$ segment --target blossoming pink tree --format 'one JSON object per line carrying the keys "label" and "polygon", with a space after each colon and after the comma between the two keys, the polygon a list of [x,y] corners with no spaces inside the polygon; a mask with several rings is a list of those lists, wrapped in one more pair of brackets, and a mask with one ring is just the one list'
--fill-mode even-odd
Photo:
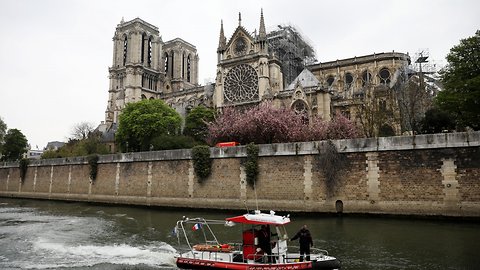
{"label": "blossoming pink tree", "polygon": [[252,142],[259,144],[304,141],[351,138],[359,136],[355,126],[350,120],[342,116],[336,117],[330,122],[323,121],[318,117],[313,117],[308,124],[303,116],[294,112],[293,110],[282,108],[276,108],[270,103],[266,102],[253,107],[240,109],[230,107],[224,108],[223,113],[216,118],[215,121],[208,125],[208,132],[207,141],[212,145],[219,142],[234,141],[244,144]]}

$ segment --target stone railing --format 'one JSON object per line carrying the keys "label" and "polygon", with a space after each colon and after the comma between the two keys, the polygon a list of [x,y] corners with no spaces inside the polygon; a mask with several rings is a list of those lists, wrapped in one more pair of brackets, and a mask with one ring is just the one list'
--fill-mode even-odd
{"label": "stone railing", "polygon": [[[460,147],[469,147],[480,146],[480,131],[474,131],[472,132],[462,132],[431,134],[411,136],[403,136],[333,140],[332,142],[340,153],[391,151],[404,150],[445,148]],[[169,150],[144,152],[122,153],[107,155],[101,155],[99,159],[99,163],[131,162],[140,161],[179,160],[186,160],[191,159],[191,149],[180,149],[178,150]],[[259,145],[259,156],[286,156],[318,154],[319,150],[328,141],[314,141],[310,142],[281,143]],[[87,164],[87,157],[70,157],[68,158],[63,158],[36,160],[31,161],[30,166],[47,166],[54,165]],[[231,158],[246,157],[246,146],[220,148],[216,147],[210,148],[212,158]],[[1,162],[0,167],[19,167],[18,162]]]}

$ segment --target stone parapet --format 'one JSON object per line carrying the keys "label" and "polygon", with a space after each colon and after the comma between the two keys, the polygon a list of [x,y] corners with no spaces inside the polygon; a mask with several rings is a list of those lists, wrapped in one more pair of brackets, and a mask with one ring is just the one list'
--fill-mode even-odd
{"label": "stone parapet", "polygon": [[[224,209],[272,209],[281,211],[410,215],[426,215],[480,218],[480,132],[442,134],[329,141],[259,145],[258,174],[254,187],[247,182],[244,161],[246,146],[219,148],[210,148],[213,159],[210,176],[200,182],[194,170],[190,150],[176,150],[118,154],[100,156],[96,180],[90,179],[90,168],[86,157],[32,161],[22,180],[18,163],[4,163],[0,165],[0,197],[32,198],[157,206]],[[337,152],[327,151],[332,143],[336,146]]]}
{"label": "stone parapet", "polygon": [[[337,140],[333,140],[332,142],[340,153],[369,152],[376,151],[394,151],[403,150],[447,148],[480,146],[480,131],[475,131],[471,132],[464,132],[431,134],[411,136],[401,136],[370,138],[364,138]],[[191,149],[180,149],[178,150],[172,150],[141,152],[123,153],[107,155],[101,155],[98,163],[125,162],[152,161],[167,160],[187,160],[191,159]],[[318,149],[323,147],[329,141],[314,141],[310,142],[282,143],[259,145],[259,156],[278,156],[307,155],[318,154]],[[212,158],[233,158],[246,157],[246,146],[238,146],[236,147],[223,147],[225,148],[212,147],[210,150]],[[87,157],[70,157],[68,158],[46,159],[31,161],[30,166],[66,165],[75,164],[87,164]],[[18,162],[1,162],[0,168],[18,167]]]}

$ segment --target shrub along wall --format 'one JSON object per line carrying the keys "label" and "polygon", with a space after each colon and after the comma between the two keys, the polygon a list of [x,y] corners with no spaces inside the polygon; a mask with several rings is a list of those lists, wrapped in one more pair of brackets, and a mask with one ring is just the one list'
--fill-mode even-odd
{"label": "shrub along wall", "polygon": [[258,171],[255,188],[248,183],[245,165],[247,157],[246,146],[222,148],[210,148],[211,174],[200,182],[195,171],[190,149],[98,156],[96,180],[91,178],[92,164],[87,157],[80,158],[31,161],[21,182],[19,163],[0,163],[0,196],[11,197],[52,199],[178,207],[232,209],[244,209],[246,204],[252,210],[258,202],[258,208],[290,211],[400,214],[415,215],[434,215],[480,217],[480,132],[412,136],[281,144],[259,145],[257,161]]}

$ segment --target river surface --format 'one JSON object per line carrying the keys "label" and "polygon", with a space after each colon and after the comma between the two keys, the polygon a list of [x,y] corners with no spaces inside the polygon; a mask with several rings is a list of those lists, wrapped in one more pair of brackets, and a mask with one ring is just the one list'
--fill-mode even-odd
{"label": "river surface", "polygon": [[[194,217],[207,217],[213,219],[222,219],[233,214],[221,211],[206,211],[166,210],[159,208],[147,208],[97,205],[86,203],[11,199],[0,198],[0,269],[108,269],[176,269],[174,259],[177,243],[177,239],[172,233],[175,222],[183,216]],[[288,233],[292,237],[302,224],[307,224],[312,232],[315,247],[328,250],[331,255],[341,259],[342,269],[353,270],[384,269],[480,269],[480,223],[453,221],[384,218],[376,217],[329,217],[317,214],[300,215],[293,213],[291,217],[293,221],[288,227]],[[217,235],[221,243],[237,240],[238,230],[231,232],[222,232]]]}

